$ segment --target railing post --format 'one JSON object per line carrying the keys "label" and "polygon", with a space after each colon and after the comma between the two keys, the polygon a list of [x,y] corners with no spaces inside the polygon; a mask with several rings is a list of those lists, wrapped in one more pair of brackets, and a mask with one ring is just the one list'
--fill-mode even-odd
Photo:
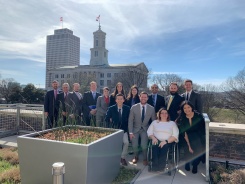
{"label": "railing post", "polygon": [[46,124],[45,119],[45,112],[44,107],[43,105],[42,112],[42,130],[45,130],[45,122]]}
{"label": "railing post", "polygon": [[20,119],[20,104],[18,104],[20,103],[16,104],[16,110],[17,114],[15,115],[17,115],[16,120],[16,127],[17,135],[19,135],[19,131]]}
{"label": "railing post", "polygon": [[53,183],[54,184],[64,184],[64,178],[65,170],[65,166],[63,162],[57,162],[53,164],[52,167]]}
{"label": "railing post", "polygon": [[206,139],[206,181],[208,182],[210,181],[209,170],[209,126],[210,120],[207,114],[205,113],[203,113],[204,119],[205,117],[205,122],[206,136],[205,135]]}

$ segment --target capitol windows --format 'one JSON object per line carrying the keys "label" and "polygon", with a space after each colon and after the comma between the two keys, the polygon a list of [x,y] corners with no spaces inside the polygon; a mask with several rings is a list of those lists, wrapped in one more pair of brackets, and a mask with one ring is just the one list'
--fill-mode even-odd
{"label": "capitol windows", "polygon": [[100,77],[103,78],[104,78],[104,73],[100,73]]}
{"label": "capitol windows", "polygon": [[98,46],[98,40],[96,40],[96,46]]}
{"label": "capitol windows", "polygon": [[78,78],[77,77],[77,73],[74,73],[73,76],[74,79]]}
{"label": "capitol windows", "polygon": [[98,57],[98,51],[95,51],[94,56],[97,57]]}
{"label": "capitol windows", "polygon": [[107,73],[107,77],[110,78],[111,77],[111,73]]}
{"label": "capitol windows", "polygon": [[111,86],[111,80],[107,80],[107,86]]}
{"label": "capitol windows", "polygon": [[103,86],[104,86],[104,80],[100,80],[100,85]]}
{"label": "capitol windows", "polygon": [[55,78],[59,78],[59,75],[57,74],[55,74]]}
{"label": "capitol windows", "polygon": [[61,74],[61,78],[64,78],[64,74]]}

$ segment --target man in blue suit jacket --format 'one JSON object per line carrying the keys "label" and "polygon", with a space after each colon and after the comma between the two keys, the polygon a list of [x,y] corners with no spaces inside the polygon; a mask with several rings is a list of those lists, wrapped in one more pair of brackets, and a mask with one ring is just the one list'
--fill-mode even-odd
{"label": "man in blue suit jacket", "polygon": [[158,112],[160,108],[165,107],[165,101],[164,97],[158,94],[158,90],[159,88],[157,84],[153,84],[151,87],[151,90],[152,94],[148,96],[148,100],[147,103],[152,106],[154,107],[156,113]]}
{"label": "man in blue suit jacket", "polygon": [[97,83],[95,81],[91,81],[93,82],[90,82],[90,91],[84,93],[83,98],[83,113],[84,121],[85,121],[87,126],[90,126],[91,117],[93,117],[94,123],[95,125],[96,119],[95,117],[96,113],[96,106],[98,97],[102,95],[96,91],[97,87]]}
{"label": "man in blue suit jacket", "polygon": [[117,94],[116,97],[116,104],[112,106],[109,107],[107,111],[105,121],[108,122],[110,128],[111,127],[116,129],[120,129],[124,130],[123,143],[123,150],[121,156],[121,164],[125,166],[127,166],[127,162],[126,162],[125,158],[128,152],[128,147],[129,143],[128,136],[128,120],[130,111],[130,107],[122,103],[125,101],[124,96],[123,94]]}

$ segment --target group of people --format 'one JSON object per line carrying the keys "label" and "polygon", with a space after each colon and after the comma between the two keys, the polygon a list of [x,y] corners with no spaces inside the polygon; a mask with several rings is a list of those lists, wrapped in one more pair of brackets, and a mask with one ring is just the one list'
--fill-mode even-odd
{"label": "group of people", "polygon": [[156,171],[163,171],[166,163],[167,151],[173,142],[178,142],[179,146],[185,149],[185,161],[186,159],[185,169],[190,172],[190,163],[193,166],[192,173],[197,173],[197,167],[200,161],[204,162],[205,144],[205,123],[202,114],[202,101],[199,93],[192,90],[192,80],[187,80],[183,83],[186,90],[182,95],[178,94],[178,87],[177,83],[173,82],[169,85],[170,94],[165,98],[158,93],[159,88],[157,84],[153,84],[150,89],[152,94],[142,91],[141,93],[136,85],[131,86],[127,98],[121,81],[117,83],[112,94],[110,94],[108,86],[103,88],[103,94],[96,92],[97,84],[93,80],[90,84],[90,90],[82,95],[79,91],[81,86],[77,83],[73,83],[73,91],[69,93],[69,84],[65,82],[62,86],[62,92],[58,92],[58,82],[53,80],[52,84],[53,90],[46,92],[44,107],[48,122],[49,129],[57,125],[59,112],[62,111],[63,120],[62,120],[64,126],[70,117],[79,125],[91,126],[91,120],[96,122],[96,126],[102,126],[112,128],[121,129],[124,131],[123,140],[123,147],[121,157],[121,164],[127,166],[126,156],[128,152],[129,142],[132,142],[134,157],[132,161],[135,165],[139,160],[139,147],[142,151],[143,157],[143,164],[148,166],[147,154],[147,150],[149,139],[152,144],[152,169]]}

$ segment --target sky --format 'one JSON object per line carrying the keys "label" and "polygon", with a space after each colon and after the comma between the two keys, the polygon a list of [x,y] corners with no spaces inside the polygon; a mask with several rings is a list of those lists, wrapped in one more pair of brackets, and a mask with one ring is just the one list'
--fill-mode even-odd
{"label": "sky", "polygon": [[44,0],[40,1],[34,0],[0,0],[0,72],[1,78],[13,78],[21,84],[33,83],[38,87],[45,87],[46,47],[46,36],[54,33],[54,29],[60,29],[62,25],[59,18],[63,16],[63,27],[72,30],[74,35],[80,37],[80,65],[89,64],[90,58],[90,49],[93,45],[93,32],[99,29],[95,18],[100,14],[101,28],[106,34],[106,47],[109,51],[108,58],[109,64],[126,63],[135,63],[144,62],[152,74],[160,74],[171,73],[176,74],[185,79],[191,79],[198,84],[220,84],[230,77],[234,76],[245,67],[245,0],[153,0],[149,1],[145,0],[99,0],[95,1],[81,0]]}

